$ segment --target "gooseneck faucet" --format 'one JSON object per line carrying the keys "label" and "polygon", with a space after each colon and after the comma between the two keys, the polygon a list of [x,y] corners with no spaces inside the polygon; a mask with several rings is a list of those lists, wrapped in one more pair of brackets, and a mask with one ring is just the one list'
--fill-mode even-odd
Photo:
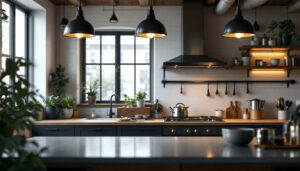
{"label": "gooseneck faucet", "polygon": [[110,99],[110,107],[109,114],[109,118],[112,118],[113,114],[114,116],[115,114],[116,113],[112,112],[112,98],[115,97],[116,102],[118,97],[119,99],[119,96],[115,94],[113,94]]}

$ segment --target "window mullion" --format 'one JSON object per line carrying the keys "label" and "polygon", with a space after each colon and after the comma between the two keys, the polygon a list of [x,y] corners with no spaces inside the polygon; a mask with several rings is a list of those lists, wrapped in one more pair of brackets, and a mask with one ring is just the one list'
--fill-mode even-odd
{"label": "window mullion", "polygon": [[115,101],[120,102],[121,96],[121,90],[120,92],[121,86],[121,80],[120,76],[121,78],[120,67],[121,69],[120,60],[121,56],[120,51],[121,47],[120,49],[120,35],[118,32],[116,35],[115,51],[116,53],[115,63],[116,61],[115,70],[115,79],[116,85],[115,83],[116,94],[120,97]]}
{"label": "window mullion", "polygon": [[99,48],[100,52],[100,55],[99,53],[100,56],[99,55],[100,58],[100,72],[99,70],[100,74],[100,81],[99,79],[100,83],[100,103],[103,99],[102,98],[102,72],[103,74],[102,69],[102,35],[98,35],[100,36],[100,50]]}
{"label": "window mullion", "polygon": [[134,96],[136,93],[136,36],[134,36]]}

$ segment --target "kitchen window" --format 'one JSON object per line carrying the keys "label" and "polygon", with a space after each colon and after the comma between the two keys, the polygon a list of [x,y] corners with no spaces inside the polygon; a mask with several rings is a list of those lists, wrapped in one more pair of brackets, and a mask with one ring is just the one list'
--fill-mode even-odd
{"label": "kitchen window", "polygon": [[[124,94],[126,94],[130,97],[134,97],[137,92],[142,91],[147,93],[146,101],[152,101],[152,90],[151,92],[152,84],[152,50],[153,42],[149,39],[136,37],[134,32],[97,32],[94,37],[85,39],[83,44],[85,48],[82,68],[83,82],[88,83],[95,80],[99,81],[99,87],[97,97],[97,103],[104,103],[109,101],[112,94],[116,94],[120,97],[119,101],[124,102]],[[85,92],[83,92],[82,99],[83,103],[87,101],[87,96]]]}
{"label": "kitchen window", "polygon": [[[5,11],[8,16],[8,20],[6,21],[2,21],[2,69],[5,69],[6,59],[11,58],[15,59],[15,60],[19,59],[24,60],[25,63],[28,59],[28,23],[28,12],[20,6],[12,1],[8,1],[4,0],[2,2],[2,7]],[[23,77],[27,77],[28,73],[28,67],[24,67],[20,69],[19,74],[25,76]],[[10,82],[9,78],[6,78],[5,82],[8,83]]]}

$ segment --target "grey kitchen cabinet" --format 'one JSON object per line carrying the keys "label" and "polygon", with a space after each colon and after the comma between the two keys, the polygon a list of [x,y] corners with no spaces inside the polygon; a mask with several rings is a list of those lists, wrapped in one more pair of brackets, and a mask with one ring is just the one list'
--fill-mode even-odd
{"label": "grey kitchen cabinet", "polygon": [[162,134],[162,127],[160,126],[122,126],[118,127],[118,135],[121,136],[161,136]]}
{"label": "grey kitchen cabinet", "polygon": [[32,132],[32,136],[75,136],[75,127],[73,126],[57,126],[53,125],[49,126],[48,125],[46,126],[36,126],[34,127]]}
{"label": "grey kitchen cabinet", "polygon": [[76,136],[117,136],[117,127],[113,126],[79,126],[75,128],[76,132]]}

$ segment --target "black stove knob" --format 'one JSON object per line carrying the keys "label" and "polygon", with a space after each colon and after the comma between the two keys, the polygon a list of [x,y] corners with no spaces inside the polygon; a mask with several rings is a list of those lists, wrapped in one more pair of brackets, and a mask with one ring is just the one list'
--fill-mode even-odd
{"label": "black stove knob", "polygon": [[191,130],[190,129],[186,129],[186,132],[188,135],[191,134]]}
{"label": "black stove knob", "polygon": [[199,130],[198,129],[194,129],[193,132],[194,134],[198,134],[199,132]]}
{"label": "black stove knob", "polygon": [[176,135],[176,131],[177,133],[176,129],[171,129],[170,133],[172,134],[170,135]]}
{"label": "black stove knob", "polygon": [[208,134],[211,133],[211,129],[209,128],[208,128],[204,131]]}

